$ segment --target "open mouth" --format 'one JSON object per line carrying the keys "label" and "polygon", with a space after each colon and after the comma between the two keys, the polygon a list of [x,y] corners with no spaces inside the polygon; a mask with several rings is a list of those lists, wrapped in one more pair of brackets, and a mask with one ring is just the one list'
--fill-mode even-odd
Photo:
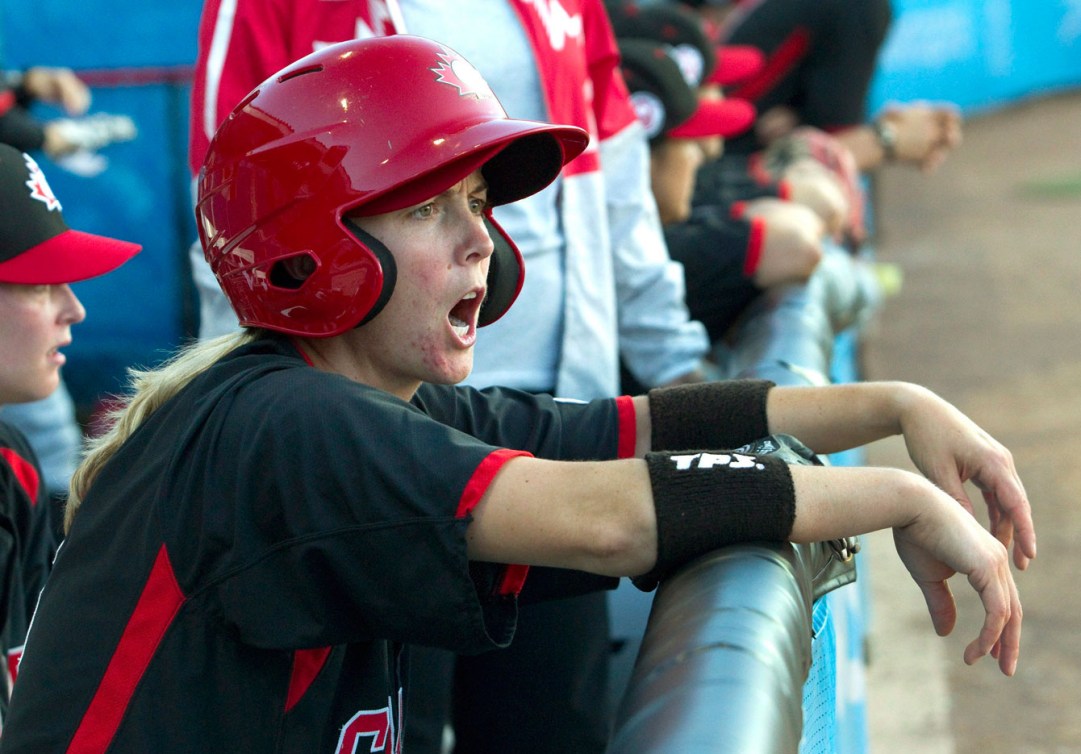
{"label": "open mouth", "polygon": [[469,293],[464,297],[453,307],[448,316],[451,326],[459,337],[467,337],[476,320],[480,305],[482,300],[476,291]]}

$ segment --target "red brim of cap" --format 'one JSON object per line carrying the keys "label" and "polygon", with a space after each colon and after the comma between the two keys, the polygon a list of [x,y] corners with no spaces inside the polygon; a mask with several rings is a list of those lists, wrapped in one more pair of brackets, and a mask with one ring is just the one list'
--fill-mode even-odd
{"label": "red brim of cap", "polygon": [[72,283],[102,275],[115,269],[133,257],[142,247],[137,244],[69,229],[0,264],[0,282],[30,285],[54,285]]}
{"label": "red brim of cap", "polygon": [[728,86],[740,83],[756,75],[763,69],[765,62],[764,53],[758,48],[748,45],[730,45],[716,48],[717,62],[707,82],[724,86]]}
{"label": "red brim of cap", "polygon": [[676,138],[686,138],[729,137],[741,134],[750,127],[756,117],[756,110],[753,104],[748,101],[739,99],[726,99],[724,100],[702,100],[696,112],[686,121],[677,127],[670,130],[667,135]]}

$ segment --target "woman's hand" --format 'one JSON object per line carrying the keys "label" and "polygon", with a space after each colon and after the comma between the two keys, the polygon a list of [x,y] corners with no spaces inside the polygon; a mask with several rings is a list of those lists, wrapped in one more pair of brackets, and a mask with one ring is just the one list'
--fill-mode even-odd
{"label": "woman's hand", "polygon": [[892,127],[896,133],[896,159],[917,165],[926,173],[934,172],[943,163],[950,153],[960,145],[962,140],[962,120],[959,110],[953,106],[945,106],[922,102],[914,102],[901,105],[889,105],[880,117],[881,121]]}
{"label": "woman's hand", "polygon": [[795,542],[810,542],[884,529],[893,529],[898,555],[922,591],[937,634],[949,635],[956,622],[956,606],[947,581],[956,573],[964,573],[984,604],[985,616],[981,634],[966,647],[964,658],[969,665],[988,653],[997,658],[1003,672],[1012,676],[1018,660],[1022,613],[1005,546],[943,491],[919,474],[890,468],[865,467],[820,467],[790,466],[795,492],[796,514],[790,539]]}
{"label": "woman's hand", "polygon": [[58,67],[35,66],[27,70],[23,75],[22,86],[30,96],[41,101],[59,105],[70,116],[79,116],[86,113],[90,105],[91,95],[89,88],[70,68]]}
{"label": "woman's hand", "polygon": [[1012,455],[1008,450],[956,408],[931,392],[915,387],[902,403],[900,423],[910,457],[923,474],[971,513],[975,511],[963,484],[969,480],[980,490],[987,506],[991,533],[1008,549],[1012,544],[1014,565],[1023,570],[1036,555],[1036,539],[1029,500],[1015,467]]}
{"label": "woman's hand", "polygon": [[900,558],[923,593],[936,632],[943,637],[952,631],[956,620],[956,605],[947,580],[955,573],[964,573],[980,598],[985,610],[985,618],[979,636],[968,644],[964,653],[965,663],[972,664],[987,653],[996,658],[1002,672],[1010,677],[1014,674],[1019,656],[1022,610],[1016,586],[1010,570],[1006,548],[937,488],[925,484],[924,500],[914,522],[894,529],[895,544]]}

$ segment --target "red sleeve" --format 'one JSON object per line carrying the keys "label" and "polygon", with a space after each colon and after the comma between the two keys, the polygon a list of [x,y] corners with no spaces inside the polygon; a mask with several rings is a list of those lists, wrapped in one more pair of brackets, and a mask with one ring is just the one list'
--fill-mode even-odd
{"label": "red sleeve", "polygon": [[581,7],[590,76],[594,90],[593,105],[599,136],[603,140],[624,129],[636,120],[636,115],[630,100],[628,90],[619,68],[620,57],[616,40],[606,11],[600,0],[584,0]]}
{"label": "red sleeve", "polygon": [[286,30],[290,28],[291,3],[274,0],[207,0],[203,8],[198,31],[198,47],[191,96],[189,140],[189,165],[193,176],[198,174],[214,131],[234,106],[249,92],[270,75],[310,50],[295,50],[290,48]]}

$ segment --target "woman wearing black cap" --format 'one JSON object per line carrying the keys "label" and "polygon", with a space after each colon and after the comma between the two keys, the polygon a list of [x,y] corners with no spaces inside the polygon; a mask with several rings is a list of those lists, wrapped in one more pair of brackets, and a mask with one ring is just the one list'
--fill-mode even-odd
{"label": "woman wearing black cap", "polygon": [[[65,356],[60,350],[71,343],[71,326],[84,320],[86,312],[68,284],[103,274],[124,263],[141,249],[137,245],[68,229],[61,215],[61,207],[34,158],[0,143],[0,206],[5,210],[0,226],[0,406],[43,399],[57,388]],[[0,592],[5,596],[0,605],[0,646],[13,661],[5,667],[16,668],[32,609],[56,549],[45,488],[37,459],[22,433],[0,420]],[[6,711],[7,693],[0,695],[0,710]]]}

